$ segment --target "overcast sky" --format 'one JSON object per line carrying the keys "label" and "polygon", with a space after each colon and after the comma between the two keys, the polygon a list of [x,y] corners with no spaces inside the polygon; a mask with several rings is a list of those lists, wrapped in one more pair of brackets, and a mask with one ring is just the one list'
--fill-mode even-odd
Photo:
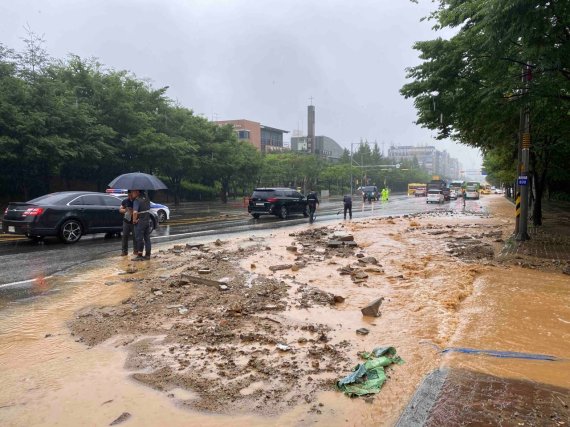
{"label": "overcast sky", "polygon": [[451,142],[435,141],[432,133],[413,124],[416,114],[411,100],[405,100],[398,91],[405,82],[405,68],[419,63],[417,52],[412,49],[413,42],[437,37],[429,22],[419,22],[435,5],[429,0],[421,0],[419,5],[406,0],[360,0],[352,2],[333,0],[0,0],[0,41],[13,49],[21,49],[26,25],[45,38],[47,51],[54,57],[61,58],[72,52],[84,58],[95,57],[109,68],[130,70],[139,77],[150,79],[155,87],[169,86],[168,95],[196,113],[219,120],[245,118],[292,132],[300,127],[306,135],[306,109],[311,96],[316,109],[316,135],[328,135],[346,148],[362,138],[384,144],[386,152],[390,145],[434,145],[458,158],[466,169],[479,168],[481,161],[477,151]]}

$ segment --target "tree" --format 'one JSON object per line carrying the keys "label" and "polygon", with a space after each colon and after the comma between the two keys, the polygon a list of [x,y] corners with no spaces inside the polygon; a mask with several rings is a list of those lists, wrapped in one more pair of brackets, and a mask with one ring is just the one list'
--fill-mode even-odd
{"label": "tree", "polygon": [[[468,145],[481,148],[484,154],[495,150],[499,147],[509,147],[518,135],[521,110],[529,108],[532,126],[531,161],[535,195],[533,218],[536,225],[541,223],[541,200],[549,169],[556,160],[553,156],[553,147],[563,144],[568,147],[570,131],[568,118],[570,94],[570,33],[567,23],[570,18],[570,7],[567,2],[551,1],[536,3],[523,0],[440,0],[438,9],[430,16],[437,22],[435,28],[454,28],[458,32],[448,40],[438,39],[416,43],[414,47],[421,52],[422,64],[408,69],[408,77],[414,79],[400,90],[405,97],[412,97],[418,113],[417,124],[437,131],[439,139],[450,138]],[[522,77],[528,72],[523,70],[532,70],[532,80],[523,81]]]}

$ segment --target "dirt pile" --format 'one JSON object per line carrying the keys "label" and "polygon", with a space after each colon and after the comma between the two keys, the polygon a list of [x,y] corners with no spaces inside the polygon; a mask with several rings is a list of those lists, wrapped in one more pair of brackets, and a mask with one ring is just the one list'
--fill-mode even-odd
{"label": "dirt pile", "polygon": [[[318,404],[316,393],[334,389],[334,381],[349,372],[358,358],[357,353],[380,345],[393,344],[404,347],[404,358],[413,365],[399,367],[404,394],[410,395],[417,381],[437,357],[427,357],[417,344],[423,338],[443,346],[456,329],[460,303],[470,295],[481,261],[493,261],[501,229],[494,229],[487,224],[473,224],[444,212],[439,217],[433,214],[366,220],[333,227],[311,227],[287,235],[283,233],[268,240],[251,237],[246,244],[217,241],[209,245],[177,245],[160,253],[149,264],[137,265],[118,281],[135,282],[133,294],[118,306],[89,308],[80,312],[70,326],[75,339],[91,346],[113,338],[115,345],[125,347],[129,353],[126,368],[133,371],[133,378],[154,388],[169,393],[178,388],[192,391],[192,397],[176,400],[192,408],[217,413],[274,415],[299,404]],[[382,315],[364,323],[361,310],[366,304],[383,297]],[[414,356],[422,360],[422,371],[413,367]]]}
{"label": "dirt pile", "polygon": [[197,409],[223,413],[251,413],[276,414],[286,407],[313,400],[317,391],[331,388],[339,371],[349,370],[350,364],[344,350],[350,347],[349,342],[335,342],[329,335],[330,327],[314,322],[292,322],[280,315],[291,306],[306,308],[316,305],[334,306],[336,296],[312,286],[291,280],[285,281],[236,268],[236,261],[264,248],[258,244],[246,249],[225,250],[217,248],[176,246],[158,257],[163,267],[170,266],[172,274],[142,272],[146,277],[124,279],[137,281],[135,293],[118,307],[96,307],[81,311],[70,326],[73,336],[91,347],[114,336],[121,336],[116,345],[127,346],[129,353],[127,369],[140,371],[133,374],[134,378],[157,389],[166,391],[178,387],[195,391],[198,398],[181,402]]}

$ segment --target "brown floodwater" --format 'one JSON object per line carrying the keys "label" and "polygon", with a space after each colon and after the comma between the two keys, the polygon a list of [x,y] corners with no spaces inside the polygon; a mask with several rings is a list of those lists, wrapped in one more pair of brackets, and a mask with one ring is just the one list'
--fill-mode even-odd
{"label": "brown floodwater", "polygon": [[468,369],[501,377],[530,380],[570,389],[570,280],[564,274],[543,272],[515,267],[493,269],[475,281],[475,291],[462,307],[463,316],[455,334],[448,345],[455,347],[518,352],[553,356],[561,360],[557,361],[529,360],[517,358],[499,358],[477,355],[467,355],[460,353],[450,353],[444,358],[443,365]]}
{"label": "brown floodwater", "polygon": [[[119,273],[128,267],[128,261],[120,260],[107,266],[68,277],[49,278],[38,283],[46,289],[60,288],[60,292],[28,303],[9,306],[0,311],[0,426],[43,425],[50,426],[107,425],[125,411],[133,415],[124,425],[150,426],[225,425],[392,425],[425,375],[441,364],[483,372],[501,377],[527,379],[565,387],[570,384],[570,289],[567,278],[562,275],[515,268],[480,266],[446,255],[446,239],[423,234],[415,229],[427,225],[460,225],[466,218],[410,219],[354,222],[345,228],[352,232],[365,253],[379,258],[384,274],[371,274],[366,284],[355,285],[348,276],[339,276],[337,269],[355,260],[338,257],[315,262],[314,266],[297,272],[293,280],[315,286],[346,298],[345,302],[335,307],[294,308],[280,313],[287,321],[320,323],[331,327],[330,338],[334,344],[347,339],[353,344],[351,352],[355,365],[359,360],[356,351],[371,350],[377,346],[394,345],[406,363],[389,369],[389,378],[380,394],[370,403],[362,399],[350,399],[335,391],[321,392],[314,403],[298,406],[275,418],[247,415],[228,416],[197,413],[179,403],[197,398],[191,390],[173,389],[166,393],[153,390],[130,379],[131,372],[126,367],[127,352],[113,339],[91,349],[73,339],[66,324],[82,307],[93,305],[115,305],[130,295],[132,284],[120,282]],[[300,227],[258,238],[255,242],[270,240],[273,250],[244,260],[241,265],[246,271],[255,262],[254,274],[268,274],[268,265],[293,261],[295,256],[284,249],[292,240],[288,233],[307,228]],[[492,358],[488,356],[453,353],[442,355],[435,348],[460,347],[547,354],[568,360],[555,362]],[[379,296],[385,297],[380,318],[362,318],[360,307]],[[242,391],[247,393],[269,386],[261,381]],[[233,246],[252,244],[250,239],[237,238]],[[356,335],[355,329],[367,327],[371,332],[365,336]],[[284,341],[295,342],[297,335],[293,329]],[[147,268],[161,269],[157,261],[151,261]],[[286,280],[291,271],[275,273]],[[339,366],[338,378],[349,373]],[[505,225],[506,221],[499,216],[494,222]],[[321,403],[317,411],[311,410],[315,403]],[[111,287],[104,284],[111,281],[118,282]],[[477,218],[482,225],[488,220]]]}

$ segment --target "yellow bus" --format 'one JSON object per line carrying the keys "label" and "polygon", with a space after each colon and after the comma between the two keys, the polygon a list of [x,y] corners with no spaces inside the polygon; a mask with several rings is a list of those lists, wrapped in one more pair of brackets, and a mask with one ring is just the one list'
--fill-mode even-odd
{"label": "yellow bus", "polygon": [[426,184],[424,183],[409,183],[408,185],[408,189],[407,194],[410,196],[414,196],[415,194],[415,190],[418,189],[426,189]]}

